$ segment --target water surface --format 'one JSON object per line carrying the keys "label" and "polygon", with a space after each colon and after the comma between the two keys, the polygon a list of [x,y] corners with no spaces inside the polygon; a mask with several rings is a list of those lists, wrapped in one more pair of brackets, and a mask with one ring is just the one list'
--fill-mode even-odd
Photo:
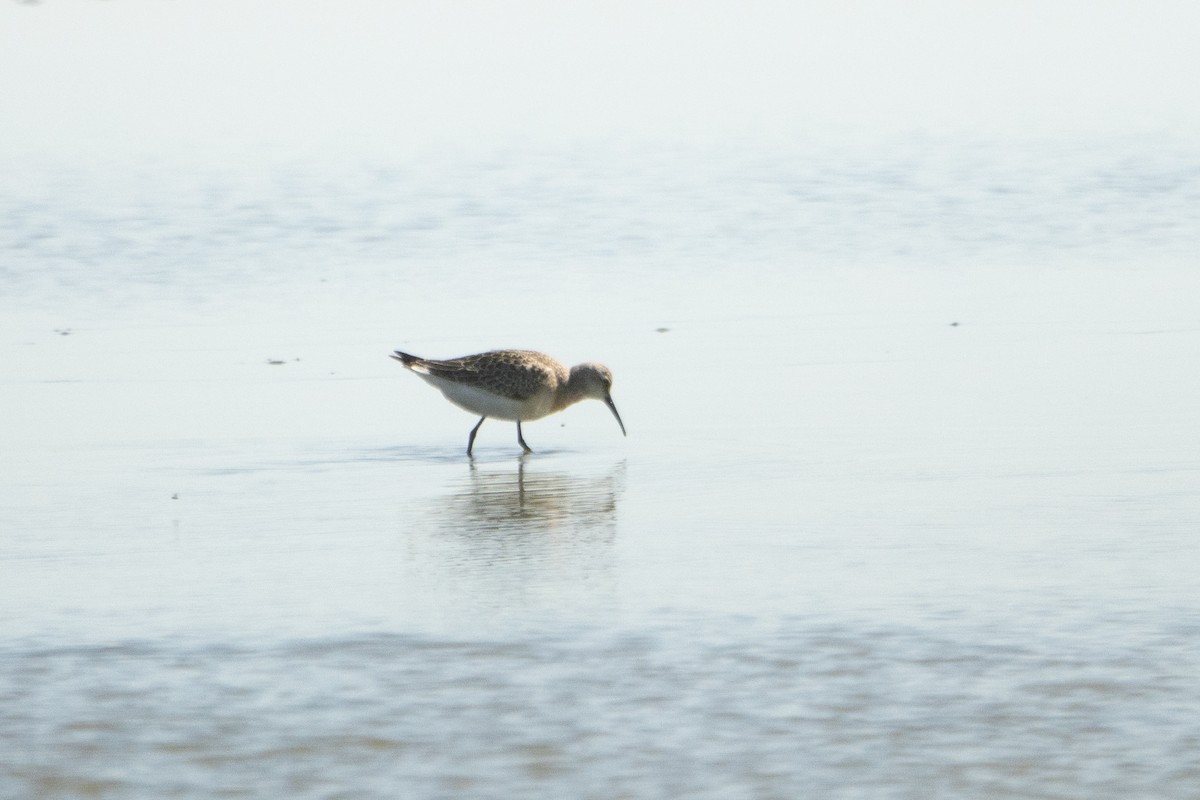
{"label": "water surface", "polygon": [[[22,164],[0,192],[3,386],[0,479],[0,794],[7,796],[576,797],[1191,797],[1197,780],[1200,478],[1198,276],[1200,156],[1179,142],[1100,139],[1061,144],[914,140],[873,149],[733,143],[693,151],[601,146],[500,150],[485,156],[328,163],[145,164],[111,169]],[[628,439],[601,405],[587,402],[524,429],[535,454],[521,458],[511,424],[488,422],[469,461],[464,452],[471,419],[385,358],[392,348],[451,357],[495,346],[530,347],[611,366]]]}

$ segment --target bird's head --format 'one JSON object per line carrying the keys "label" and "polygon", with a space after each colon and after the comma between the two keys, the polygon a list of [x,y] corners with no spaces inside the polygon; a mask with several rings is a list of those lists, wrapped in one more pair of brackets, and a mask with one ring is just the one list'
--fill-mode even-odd
{"label": "bird's head", "polygon": [[624,424],[611,397],[611,389],[613,380],[611,371],[603,365],[592,362],[586,362],[570,368],[570,384],[580,397],[601,400],[606,404],[620,425],[623,435],[626,435]]}

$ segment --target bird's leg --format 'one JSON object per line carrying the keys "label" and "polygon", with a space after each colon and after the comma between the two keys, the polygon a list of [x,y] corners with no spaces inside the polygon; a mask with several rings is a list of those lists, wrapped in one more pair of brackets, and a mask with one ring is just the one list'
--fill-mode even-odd
{"label": "bird's leg", "polygon": [[524,441],[522,433],[520,420],[517,420],[517,436],[519,444],[523,447],[523,454],[530,454],[533,452]]}
{"label": "bird's leg", "polygon": [[472,451],[477,432],[487,417],[483,416],[472,430],[469,435],[467,452],[468,456],[472,456]]}

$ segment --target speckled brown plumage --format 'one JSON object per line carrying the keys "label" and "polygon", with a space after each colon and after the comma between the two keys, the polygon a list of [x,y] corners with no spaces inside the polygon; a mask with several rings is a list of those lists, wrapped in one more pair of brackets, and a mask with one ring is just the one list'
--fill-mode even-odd
{"label": "speckled brown plumage", "polygon": [[556,360],[537,351],[519,350],[499,350],[445,360],[427,359],[396,351],[404,365],[422,367],[434,376],[465,385],[474,386],[514,400],[525,400],[542,391],[556,391],[559,385],[565,385],[569,379],[569,369]]}

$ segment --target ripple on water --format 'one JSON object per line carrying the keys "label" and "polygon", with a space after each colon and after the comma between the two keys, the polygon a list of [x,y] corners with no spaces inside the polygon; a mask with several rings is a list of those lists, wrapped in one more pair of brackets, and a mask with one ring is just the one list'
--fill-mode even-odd
{"label": "ripple on water", "polygon": [[70,796],[210,796],[219,790],[312,797],[353,785],[356,796],[438,796],[456,791],[498,797],[538,794],[721,797],[750,794],[789,796],[920,791],[923,796],[1187,797],[1192,789],[1200,698],[1189,688],[1194,666],[1184,639],[1159,649],[1157,659],[1129,658],[1139,632],[1126,630],[1125,643],[1101,645],[1084,637],[1031,633],[1018,648],[996,647],[981,631],[924,629],[794,619],[772,627],[726,619],[723,625],[685,620],[667,628],[614,631],[565,629],[494,640],[385,635],[220,645],[178,640],[81,647],[5,647],[1,743],[11,765],[0,786],[11,797],[52,790]]}

